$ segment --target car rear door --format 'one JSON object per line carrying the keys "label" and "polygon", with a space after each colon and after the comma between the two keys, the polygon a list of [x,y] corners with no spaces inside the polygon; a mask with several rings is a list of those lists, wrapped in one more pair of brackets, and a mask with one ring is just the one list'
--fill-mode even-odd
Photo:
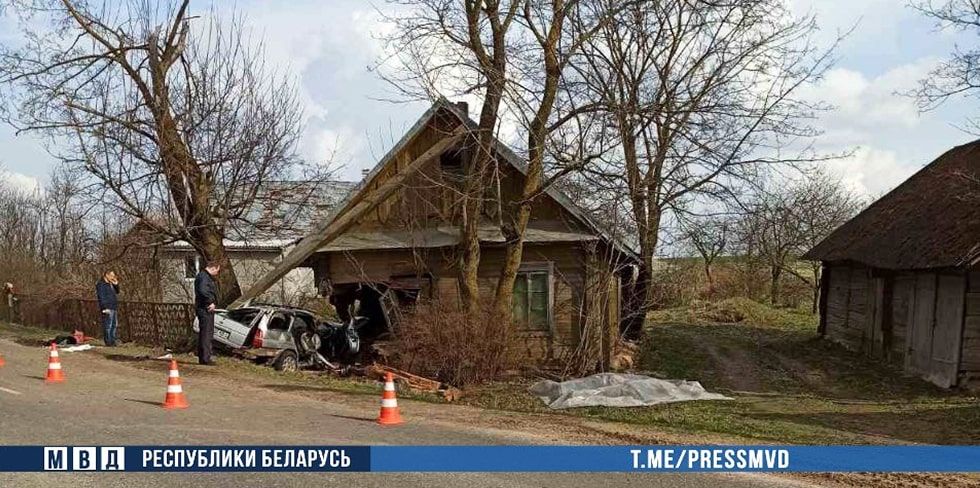
{"label": "car rear door", "polygon": [[294,342],[290,331],[290,327],[292,319],[292,314],[282,311],[275,311],[269,314],[270,318],[266,328],[264,336],[263,347],[279,349],[295,349]]}
{"label": "car rear door", "polygon": [[259,309],[238,309],[230,311],[220,311],[215,314],[214,340],[233,348],[239,348],[244,347],[252,329],[265,315]]}

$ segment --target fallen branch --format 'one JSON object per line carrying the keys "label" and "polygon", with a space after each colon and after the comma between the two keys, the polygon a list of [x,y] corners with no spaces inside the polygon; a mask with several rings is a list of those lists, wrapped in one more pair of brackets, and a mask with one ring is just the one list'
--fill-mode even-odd
{"label": "fallen branch", "polygon": [[411,373],[387,366],[374,363],[367,370],[368,376],[383,379],[387,373],[391,373],[396,379],[400,379],[407,384],[413,389],[429,392],[435,392],[441,389],[442,383],[438,381],[416,375]]}

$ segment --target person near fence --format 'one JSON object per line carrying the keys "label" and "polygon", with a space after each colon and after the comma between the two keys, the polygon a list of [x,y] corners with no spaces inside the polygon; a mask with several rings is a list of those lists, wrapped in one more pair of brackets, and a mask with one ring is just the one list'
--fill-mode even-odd
{"label": "person near fence", "polygon": [[201,365],[214,365],[211,359],[213,332],[214,334],[214,313],[216,309],[218,291],[216,277],[220,270],[220,265],[216,262],[208,262],[205,268],[198,273],[194,281],[195,299],[195,313],[199,324],[198,341],[198,360]]}
{"label": "person near fence", "polygon": [[106,346],[114,347],[117,343],[117,338],[116,334],[118,325],[118,300],[119,286],[118,279],[114,271],[110,270],[105,272],[103,276],[96,285],[96,292],[102,316],[103,330],[103,337]]}
{"label": "person near fence", "polygon": [[18,302],[13,283],[8,282],[3,285],[3,299],[2,303],[3,309],[2,319],[11,322],[17,322],[19,318],[17,312],[18,306]]}

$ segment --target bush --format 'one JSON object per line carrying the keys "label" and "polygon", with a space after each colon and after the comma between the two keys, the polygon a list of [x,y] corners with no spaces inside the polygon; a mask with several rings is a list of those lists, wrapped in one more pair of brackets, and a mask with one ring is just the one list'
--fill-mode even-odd
{"label": "bush", "polygon": [[516,364],[516,356],[519,349],[519,337],[509,321],[493,320],[489,310],[482,310],[475,314],[469,314],[454,305],[436,300],[419,303],[412,312],[401,319],[394,338],[387,347],[389,359],[395,367],[420,375],[435,378],[443,382],[459,387],[487,382],[498,378]]}

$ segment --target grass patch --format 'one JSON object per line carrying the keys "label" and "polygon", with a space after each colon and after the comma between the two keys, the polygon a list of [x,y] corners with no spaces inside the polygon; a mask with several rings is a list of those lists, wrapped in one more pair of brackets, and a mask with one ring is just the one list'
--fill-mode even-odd
{"label": "grass patch", "polygon": [[[926,443],[945,444],[980,444],[980,403],[969,393],[943,390],[917,378],[903,376],[899,368],[845,350],[816,336],[816,317],[801,310],[775,309],[746,299],[732,299],[714,303],[698,302],[689,307],[651,313],[639,367],[657,377],[698,380],[708,389],[734,397],[732,401],[687,402],[639,408],[592,407],[564,410],[562,414],[655,427],[670,432],[714,434],[754,442],[808,444]],[[494,384],[473,391],[463,399],[467,403],[486,408],[540,412],[550,411],[526,391],[530,381]]]}
{"label": "grass patch", "polygon": [[773,328],[793,330],[816,329],[817,317],[803,310],[795,309],[774,308],[747,298],[730,298],[715,302],[695,300],[690,306],[662,310],[651,312],[648,317],[649,323],[718,324],[748,324]]}
{"label": "grass patch", "polygon": [[850,352],[817,336],[816,317],[801,311],[776,309],[741,298],[712,304],[698,303],[688,308],[651,313],[640,365],[658,376],[698,380],[708,389],[736,396],[733,402],[699,402],[619,413],[641,423],[656,423],[668,420],[693,428],[766,440],[800,443],[853,442],[916,442],[950,444],[975,444],[980,442],[980,411],[976,398],[969,393],[943,390],[917,378],[904,376],[899,367]]}

